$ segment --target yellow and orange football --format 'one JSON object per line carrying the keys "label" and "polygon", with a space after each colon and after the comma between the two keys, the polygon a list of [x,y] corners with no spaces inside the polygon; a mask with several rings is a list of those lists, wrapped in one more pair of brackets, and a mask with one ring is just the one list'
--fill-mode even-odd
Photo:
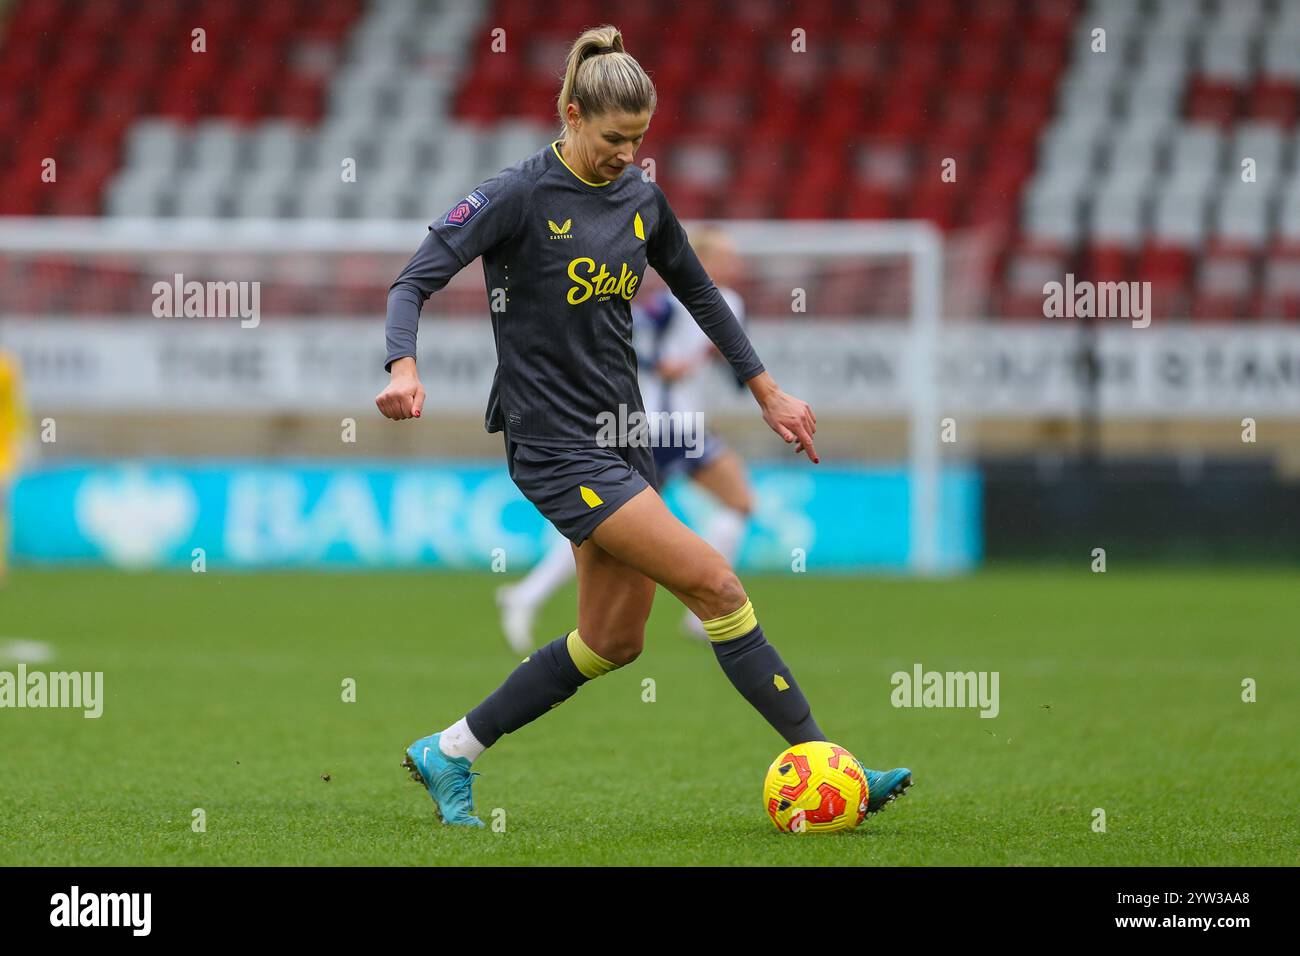
{"label": "yellow and orange football", "polygon": [[868,804],[868,784],[862,767],[848,750],[826,741],[813,741],[790,746],[780,753],[767,771],[764,787],[765,808],[777,829],[786,833],[825,833],[852,830],[865,818]]}

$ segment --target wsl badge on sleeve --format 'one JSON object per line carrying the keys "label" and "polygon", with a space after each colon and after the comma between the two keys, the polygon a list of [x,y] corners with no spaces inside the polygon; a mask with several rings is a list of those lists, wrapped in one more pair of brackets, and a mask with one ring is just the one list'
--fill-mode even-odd
{"label": "wsl badge on sleeve", "polygon": [[444,222],[448,226],[462,227],[489,203],[489,199],[480,191],[474,190],[447,213]]}

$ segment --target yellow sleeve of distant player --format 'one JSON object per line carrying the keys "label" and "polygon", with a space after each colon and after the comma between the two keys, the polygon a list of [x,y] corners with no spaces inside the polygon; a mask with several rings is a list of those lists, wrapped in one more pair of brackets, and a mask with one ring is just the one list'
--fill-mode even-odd
{"label": "yellow sleeve of distant player", "polygon": [[21,379],[17,363],[8,356],[0,354],[0,478],[8,478],[17,468],[20,444],[25,426],[25,411],[22,401]]}

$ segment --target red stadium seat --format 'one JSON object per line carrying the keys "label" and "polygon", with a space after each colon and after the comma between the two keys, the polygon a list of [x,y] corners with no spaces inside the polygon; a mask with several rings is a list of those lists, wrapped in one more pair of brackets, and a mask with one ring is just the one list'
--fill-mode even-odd
{"label": "red stadium seat", "polygon": [[1006,318],[1043,320],[1044,286],[1050,282],[1061,282],[1070,270],[1073,256],[1070,250],[1061,245],[1021,240],[1007,256],[1003,270],[1003,296],[1001,308]]}
{"label": "red stadium seat", "polygon": [[1202,257],[1198,270],[1197,284],[1192,309],[1192,318],[1200,320],[1220,320],[1245,318],[1256,298],[1258,254],[1256,249],[1246,246],[1215,243]]}
{"label": "red stadium seat", "polygon": [[1245,98],[1246,116],[1252,120],[1270,122],[1289,129],[1295,124],[1297,113],[1300,109],[1300,89],[1294,82],[1285,80],[1279,81],[1262,78]]}
{"label": "red stadium seat", "polygon": [[1187,97],[1186,114],[1190,120],[1225,124],[1233,120],[1237,114],[1240,92],[1235,86],[1198,79],[1194,81]]}
{"label": "red stadium seat", "polygon": [[1255,305],[1256,316],[1265,319],[1300,319],[1300,243],[1278,243],[1271,249],[1266,261],[1260,295]]}

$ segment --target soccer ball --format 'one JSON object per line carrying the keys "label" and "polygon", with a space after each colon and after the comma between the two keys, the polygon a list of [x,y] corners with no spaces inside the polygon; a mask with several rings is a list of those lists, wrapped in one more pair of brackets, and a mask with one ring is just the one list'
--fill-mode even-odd
{"label": "soccer ball", "polygon": [[816,741],[794,745],[782,751],[768,769],[764,785],[764,798],[767,813],[779,831],[791,833],[825,833],[851,830],[865,819],[868,803],[868,783],[860,765],[849,751],[830,742]]}

